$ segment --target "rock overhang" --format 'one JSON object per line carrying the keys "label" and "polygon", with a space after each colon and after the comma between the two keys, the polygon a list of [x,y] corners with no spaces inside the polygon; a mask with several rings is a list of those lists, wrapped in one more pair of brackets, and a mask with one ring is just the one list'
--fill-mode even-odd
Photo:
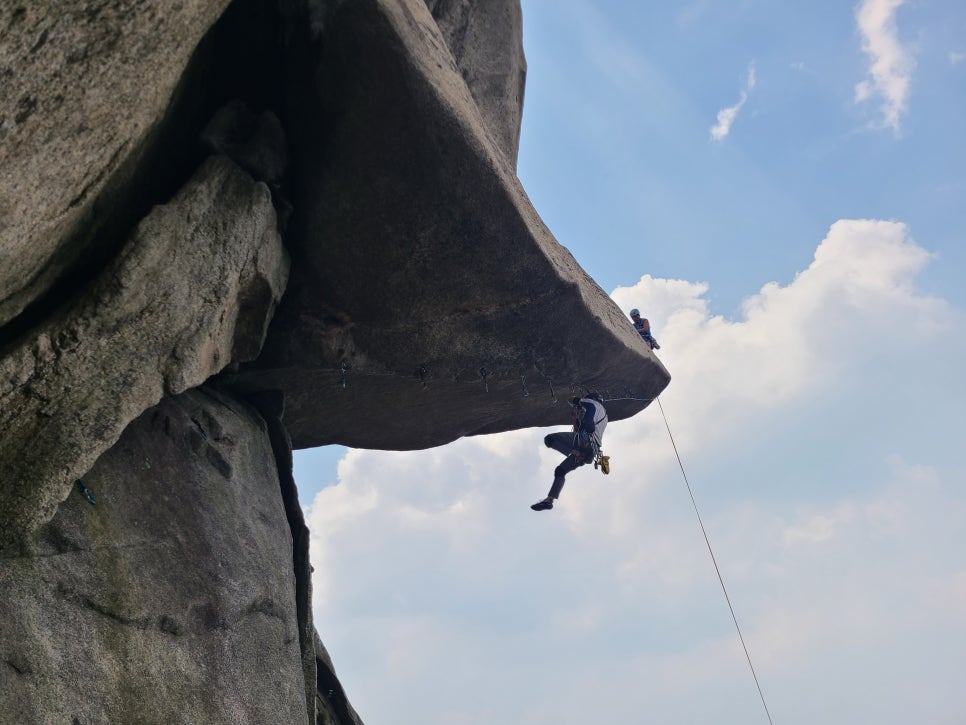
{"label": "rock overhang", "polygon": [[316,108],[317,118],[290,125],[296,162],[295,210],[288,242],[294,263],[291,281],[260,358],[232,379],[244,389],[278,388],[286,393],[286,423],[296,448],[338,443],[355,447],[399,449],[432,447],[467,435],[567,423],[571,394],[590,389],[605,391],[614,421],[638,413],[666,387],[671,376],[633,330],[625,316],[544,225],[518,181],[501,134],[487,127],[486,97],[471,92],[427,7],[419,0],[378,0],[340,5],[326,18],[324,34],[311,59],[313,85],[298,99],[300,108]]}
{"label": "rock overhang", "polygon": [[100,255],[104,237],[118,233],[102,220],[124,217],[124,211],[110,208],[113,203],[138,208],[134,195],[120,191],[120,187],[163,186],[160,180],[139,178],[134,170],[145,165],[153,138],[158,138],[166,111],[176,100],[187,68],[203,37],[221,15],[231,0],[202,0],[173,4],[157,0],[123,4],[106,0],[39,0],[27,3],[4,3],[0,13],[0,74],[4,88],[0,98],[0,327],[17,317],[92,256]]}
{"label": "rock overhang", "polygon": [[[286,433],[298,448],[338,442],[358,447],[408,449],[436,446],[466,435],[568,423],[570,396],[593,388],[605,394],[612,421],[638,413],[668,384],[669,374],[635,334],[622,313],[544,226],[515,176],[525,71],[518,0],[192,0],[181,4],[43,0],[0,9],[0,74],[13,88],[0,105],[0,261],[0,321],[0,415],[7,432],[0,450],[0,544],[35,545],[34,534],[63,502],[80,474],[105,496],[97,507],[71,500],[58,508],[72,530],[79,515],[138,524],[139,510],[190,547],[203,520],[219,516],[209,503],[192,504],[180,529],[168,514],[181,486],[195,493],[224,491],[260,522],[278,484],[266,468],[261,422],[250,418],[252,436],[219,432],[204,415],[166,415],[177,393],[220,399],[202,384],[211,378],[240,392],[283,391],[285,431],[266,418],[278,471],[291,467]],[[328,664],[319,668],[316,690],[341,722],[358,722]],[[249,568],[252,552],[238,549],[254,592],[269,578],[285,579],[287,555]],[[216,109],[235,96],[252,107],[251,124],[237,108],[208,127],[206,143],[227,157],[205,159],[197,138]],[[240,482],[257,490],[262,502],[238,497],[238,486],[198,487],[197,466],[220,478],[237,468]],[[181,629],[176,618],[142,612],[140,602],[116,623],[156,623],[163,639]],[[278,518],[262,538],[276,550],[305,540]],[[292,686],[297,720],[310,668],[291,667],[281,684]],[[112,546],[96,547],[108,565],[140,560],[139,541],[116,558]],[[84,575],[50,557],[74,592]],[[176,448],[176,466],[147,460],[166,445]],[[216,682],[195,684],[189,701],[202,704]],[[288,665],[312,654],[286,640]],[[283,303],[261,345],[289,273],[289,257],[294,265]],[[295,607],[304,606],[307,544]],[[75,644],[84,657],[98,637],[80,637]],[[239,652],[229,647],[225,671],[239,668]],[[259,598],[251,614],[278,613]],[[125,678],[134,687],[151,686],[156,678]],[[286,507],[298,511],[296,497],[283,486]],[[41,641],[60,636],[28,625]],[[114,626],[93,607],[95,625]],[[36,675],[10,661],[18,677]],[[227,395],[224,407],[249,407]],[[55,693],[54,708],[73,701]],[[34,705],[50,699],[37,687]]]}
{"label": "rock overhang", "polygon": [[[271,59],[249,92],[257,113],[272,107],[281,119],[292,162],[285,178],[267,178],[273,203],[293,210],[281,238],[293,261],[288,287],[258,359],[218,378],[243,393],[280,389],[286,397],[285,423],[297,448],[337,443],[358,447],[407,449],[437,446],[464,436],[568,422],[570,396],[594,388],[617,400],[607,406],[614,421],[640,412],[671,379],[660,361],[641,343],[622,313],[545,227],[514,173],[521,112],[506,105],[522,102],[523,61],[518,5],[507,0],[479,15],[473,2],[424,3],[419,0],[357,0],[353,2],[281,2],[269,10],[252,0],[235,0],[218,23],[210,5],[203,16],[214,26],[193,54],[183,48],[169,61],[176,70],[193,58],[175,93],[167,80],[164,91],[183,101],[188,90],[241,88],[251,67],[231,64],[241,48],[262,44],[258,55]],[[41,494],[40,511],[6,512],[32,525],[49,515],[72,481],[157,395],[143,396],[122,385],[116,399],[98,401],[120,412],[111,419],[110,436],[64,399],[56,404],[57,418],[35,424],[72,430],[70,436],[31,453],[30,460],[63,460],[57,472],[32,471],[30,488]],[[79,216],[55,245],[97,237],[106,223],[120,234],[127,222],[110,216],[126,205],[104,205],[104,190],[153,174],[165,160],[196,158],[195,152],[151,148],[149,166],[137,162],[151,131],[141,129],[138,143],[118,140],[110,159],[91,170],[101,180],[80,190],[93,199],[99,221],[88,228]],[[87,285],[82,278],[46,317],[31,318],[5,341],[3,362],[8,368],[37,332],[90,306],[95,277]],[[167,108],[147,108],[144,129],[154,128],[159,112],[171,121],[164,143],[197,144],[199,110],[217,107],[213,99],[191,98]],[[84,368],[94,381],[120,364],[96,317],[83,329],[91,355]],[[247,340],[260,339],[263,311],[274,307],[275,292],[254,294],[235,314]],[[126,366],[165,352],[146,349],[169,330],[146,331],[124,342],[131,350]],[[66,193],[60,186],[49,190],[28,174],[24,182],[44,210]],[[215,375],[232,361],[253,359],[258,347],[214,358],[198,368]],[[50,161],[43,174],[74,178],[76,159],[67,155]],[[54,390],[70,381],[62,372],[31,381],[31,389]],[[496,55],[503,80],[471,66]],[[82,79],[89,94],[110,92],[102,76]],[[493,17],[508,19],[506,36],[494,38]],[[134,63],[121,43],[113,64]],[[274,71],[283,75],[275,88],[263,87]],[[25,485],[8,476],[3,486],[19,490]],[[152,199],[138,191],[138,204],[149,208]],[[5,135],[5,153],[21,136]],[[51,83],[43,92],[55,97],[61,87]],[[144,295],[163,278],[145,280]],[[15,389],[24,372],[11,371]],[[81,244],[71,254],[83,256],[89,250]],[[181,312],[191,317],[192,297]],[[252,20],[269,16],[264,28]],[[130,252],[118,243],[118,258]],[[176,233],[163,244],[179,244]]]}

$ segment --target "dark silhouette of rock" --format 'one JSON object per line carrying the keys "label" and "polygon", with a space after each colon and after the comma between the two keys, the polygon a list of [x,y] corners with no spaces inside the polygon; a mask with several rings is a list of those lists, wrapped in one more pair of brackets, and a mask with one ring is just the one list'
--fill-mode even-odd
{"label": "dark silhouette of rock", "polygon": [[203,131],[201,139],[212,153],[227,155],[257,180],[265,182],[271,186],[282,183],[288,164],[288,155],[284,131],[278,118],[268,109],[257,115],[242,102],[236,99],[220,109]]}

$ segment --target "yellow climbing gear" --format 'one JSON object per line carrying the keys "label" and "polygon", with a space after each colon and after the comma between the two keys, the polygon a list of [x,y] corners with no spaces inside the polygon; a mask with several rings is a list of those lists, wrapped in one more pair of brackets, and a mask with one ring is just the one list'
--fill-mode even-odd
{"label": "yellow climbing gear", "polygon": [[596,469],[599,467],[603,474],[610,474],[610,457],[603,455],[598,444],[594,441],[593,447],[594,453],[594,468]]}

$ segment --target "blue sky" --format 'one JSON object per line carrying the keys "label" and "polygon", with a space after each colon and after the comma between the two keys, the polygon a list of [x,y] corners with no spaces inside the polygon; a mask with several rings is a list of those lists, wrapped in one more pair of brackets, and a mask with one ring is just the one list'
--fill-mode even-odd
{"label": "blue sky", "polygon": [[[640,307],[651,320],[673,379],[662,400],[775,723],[961,723],[966,721],[966,457],[962,443],[966,403],[961,361],[966,353],[966,181],[966,7],[957,2],[631,2],[523,0],[524,40],[529,67],[519,163],[520,180],[549,228],[622,308]],[[767,722],[659,412],[654,405],[635,418],[610,425],[605,442],[614,470],[607,478],[587,467],[571,475],[555,510],[537,515],[527,507],[546,493],[557,455],[539,447],[544,429],[462,440],[438,449],[409,453],[323,449],[296,453],[296,476],[312,534],[316,622],[350,697],[368,724],[733,723]]]}

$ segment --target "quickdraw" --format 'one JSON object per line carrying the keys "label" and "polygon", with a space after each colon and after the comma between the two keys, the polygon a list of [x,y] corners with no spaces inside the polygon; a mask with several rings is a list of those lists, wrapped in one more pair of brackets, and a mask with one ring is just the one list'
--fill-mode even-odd
{"label": "quickdraw", "polygon": [[95,505],[96,501],[93,496],[90,490],[87,488],[82,479],[77,479],[76,482],[80,488],[82,492],[86,497],[90,504]]}
{"label": "quickdraw", "polygon": [[595,438],[592,437],[592,442],[594,454],[594,465],[595,471],[599,467],[603,474],[610,474],[610,457],[602,454],[602,451]]}

